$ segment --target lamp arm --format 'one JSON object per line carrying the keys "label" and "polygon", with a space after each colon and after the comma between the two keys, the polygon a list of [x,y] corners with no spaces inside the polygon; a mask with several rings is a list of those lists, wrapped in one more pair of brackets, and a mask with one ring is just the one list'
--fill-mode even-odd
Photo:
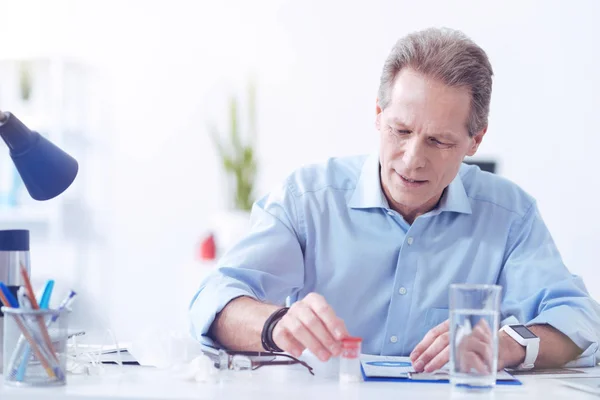
{"label": "lamp arm", "polygon": [[0,136],[4,141],[10,150],[12,155],[17,154],[31,147],[38,139],[39,134],[29,130],[20,120],[9,113],[0,111]]}

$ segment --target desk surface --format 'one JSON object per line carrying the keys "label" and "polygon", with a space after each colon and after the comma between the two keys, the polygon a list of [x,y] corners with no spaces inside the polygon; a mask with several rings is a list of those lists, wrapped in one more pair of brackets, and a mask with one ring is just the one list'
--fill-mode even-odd
{"label": "desk surface", "polygon": [[[600,399],[597,396],[566,387],[554,380],[537,376],[520,376],[523,386],[497,386],[492,393],[474,396],[453,392],[449,384],[381,382],[365,382],[350,384],[341,384],[334,379],[308,375],[307,371],[296,366],[263,368],[251,373],[227,371],[222,374],[219,382],[211,383],[199,383],[185,380],[171,372],[144,367],[125,366],[121,368],[110,366],[102,376],[69,376],[67,386],[57,388],[16,388],[0,385],[0,399],[43,399],[48,400],[71,399],[91,400],[112,399],[220,399],[238,398],[245,400],[283,399],[287,400],[330,399],[338,398],[351,400],[387,398],[454,399],[472,398],[485,399],[567,399],[571,400],[586,399]],[[600,373],[600,367],[596,367],[594,372]]]}

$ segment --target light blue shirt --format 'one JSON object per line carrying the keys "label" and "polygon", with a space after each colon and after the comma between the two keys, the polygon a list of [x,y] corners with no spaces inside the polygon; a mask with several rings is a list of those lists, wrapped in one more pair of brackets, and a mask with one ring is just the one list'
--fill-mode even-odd
{"label": "light blue shirt", "polygon": [[207,333],[217,313],[231,300],[240,296],[249,296],[265,302],[281,305],[299,300],[311,292],[320,293],[344,321],[351,335],[363,337],[363,353],[387,355],[408,355],[430,329],[448,318],[449,283],[497,284],[502,286],[501,319],[504,323],[549,324],[568,336],[585,352],[581,356],[593,365],[600,331],[599,306],[588,294],[581,279],[567,270],[532,198],[516,185],[496,175],[481,171],[478,167],[463,164],[457,176],[446,189],[437,207],[408,224],[400,214],[390,208],[380,186],[379,161],[375,155],[332,159],[323,164],[305,167],[294,172],[283,185],[258,201],[252,209],[250,233],[221,258],[218,268],[202,284],[190,307],[192,332],[199,339]]}

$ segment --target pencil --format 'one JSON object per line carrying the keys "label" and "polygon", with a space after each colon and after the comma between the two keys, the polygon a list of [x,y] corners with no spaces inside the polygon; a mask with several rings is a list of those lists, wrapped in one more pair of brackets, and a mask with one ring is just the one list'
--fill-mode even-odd
{"label": "pencil", "polygon": [[[29,299],[34,310],[38,310],[40,309],[38,304],[28,275],[26,269],[22,263],[20,265],[20,270],[23,280],[25,288],[28,293]],[[36,318],[39,326],[39,329],[48,350],[54,360],[54,361],[58,362],[58,359],[54,351],[54,348],[44,321],[42,316],[39,316]]]}

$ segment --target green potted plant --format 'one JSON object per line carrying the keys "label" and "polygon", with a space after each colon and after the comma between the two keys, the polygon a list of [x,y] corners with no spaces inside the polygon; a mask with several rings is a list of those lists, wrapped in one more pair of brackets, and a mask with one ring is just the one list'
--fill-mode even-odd
{"label": "green potted plant", "polygon": [[247,108],[248,120],[243,130],[239,115],[238,98],[233,96],[229,99],[228,114],[229,131],[225,134],[221,133],[213,124],[209,124],[208,131],[217,150],[221,167],[226,177],[226,187],[228,199],[228,205],[223,212],[216,213],[211,232],[203,242],[212,241],[216,244],[216,256],[229,248],[242,237],[248,228],[249,214],[255,199],[255,184],[257,173],[256,145],[257,137],[256,114],[256,87],[251,80],[248,86]]}
{"label": "green potted plant", "polygon": [[22,61],[19,65],[19,86],[20,96],[23,102],[28,102],[31,97],[33,81],[32,72],[32,68],[31,63],[26,61]]}
{"label": "green potted plant", "polygon": [[209,125],[209,132],[218,152],[222,168],[233,184],[232,202],[235,209],[245,211],[250,211],[254,200],[254,188],[257,169],[257,161],[255,155],[256,135],[256,110],[255,87],[251,82],[248,91],[248,132],[246,141],[242,139],[238,108],[238,99],[233,95],[229,101],[229,131],[226,141],[214,125]]}

